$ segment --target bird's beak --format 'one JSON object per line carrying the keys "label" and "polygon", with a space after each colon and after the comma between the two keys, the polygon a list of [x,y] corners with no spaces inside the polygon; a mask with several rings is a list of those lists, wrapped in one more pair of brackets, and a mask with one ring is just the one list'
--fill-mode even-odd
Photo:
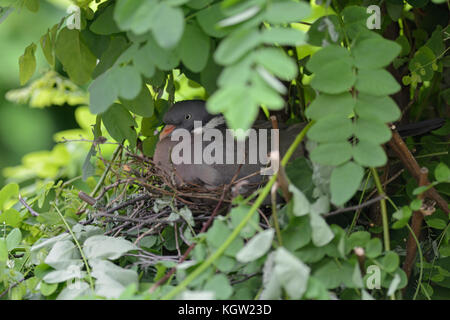
{"label": "bird's beak", "polygon": [[167,136],[172,133],[172,131],[177,127],[174,125],[166,125],[161,132],[159,136],[159,140],[161,141],[162,140]]}

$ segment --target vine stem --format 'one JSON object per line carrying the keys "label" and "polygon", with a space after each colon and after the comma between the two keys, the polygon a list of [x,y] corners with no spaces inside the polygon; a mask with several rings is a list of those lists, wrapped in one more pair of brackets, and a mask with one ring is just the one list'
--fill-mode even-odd
{"label": "vine stem", "polygon": [[380,196],[383,196],[383,199],[380,200],[380,204],[382,217],[383,228],[384,246],[386,251],[390,251],[390,244],[389,229],[387,213],[386,201],[385,197],[386,195],[382,186],[378,173],[375,168],[370,168],[372,175],[373,175],[376,187]]}
{"label": "vine stem", "polygon": [[72,230],[68,224],[66,220],[58,208],[54,203],[53,205],[65,225],[74,240],[82,258],[84,263],[85,264],[91,289],[94,293],[94,285],[92,277],[90,268],[83,250],[82,250],[81,246]]}
{"label": "vine stem", "polygon": [[[419,241],[411,227],[407,223],[406,226],[408,229],[411,235],[416,243],[419,254],[420,267],[419,274],[418,284],[416,288],[415,293],[413,297],[413,300],[415,300],[417,296],[419,289],[422,285],[423,271],[423,255],[421,247]],[[387,197],[387,199],[395,210],[398,211],[399,209],[390,197]]]}
{"label": "vine stem", "polygon": [[[219,248],[181,282],[169,292],[160,299],[165,300],[172,299],[188,286],[191,282],[204,272],[211,264],[220,257],[240,233],[241,231],[251,219],[254,214],[270,192],[272,186],[277,179],[277,173],[274,173],[266,185],[262,190],[258,197],[244,218]],[[288,162],[295,150],[304,138],[309,128],[313,125],[314,121],[310,121],[297,136],[295,140],[291,145],[282,160],[280,165],[285,166]]]}
{"label": "vine stem", "polygon": [[[91,197],[95,197],[96,194],[100,189],[105,180],[107,175],[111,169],[112,165],[122,149],[122,144],[119,144],[117,148],[115,150],[113,154],[110,162],[102,174],[98,182],[93,190],[90,194]],[[86,209],[87,203],[83,203],[79,208],[77,211],[78,214],[80,214]]]}

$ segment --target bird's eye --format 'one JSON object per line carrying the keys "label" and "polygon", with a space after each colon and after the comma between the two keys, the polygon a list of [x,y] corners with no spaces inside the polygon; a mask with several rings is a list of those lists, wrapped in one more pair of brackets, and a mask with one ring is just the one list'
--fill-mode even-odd
{"label": "bird's eye", "polygon": [[192,117],[191,114],[186,114],[185,117],[186,120],[192,119],[190,118]]}

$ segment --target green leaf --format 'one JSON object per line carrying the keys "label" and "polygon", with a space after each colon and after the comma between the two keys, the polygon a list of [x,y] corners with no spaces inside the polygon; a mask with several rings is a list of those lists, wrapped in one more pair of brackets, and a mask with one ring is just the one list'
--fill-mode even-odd
{"label": "green leaf", "polygon": [[54,44],[50,36],[50,29],[46,34],[42,35],[40,39],[40,43],[44,56],[49,64],[50,64],[53,68],[55,64],[55,60],[53,52],[53,48]]}
{"label": "green leaf", "polygon": [[398,267],[400,262],[399,257],[396,253],[392,251],[388,251],[382,259],[382,261],[381,262],[385,270],[390,273],[395,271]]}
{"label": "green leaf", "polygon": [[314,89],[330,94],[335,94],[339,93],[346,92],[355,84],[356,77],[353,71],[351,64],[346,63],[342,62],[345,60],[336,60],[327,63],[326,68],[322,68],[315,72],[313,79],[311,81],[311,85]]}
{"label": "green leaf", "polygon": [[387,71],[383,69],[370,70],[362,69],[358,71],[358,74],[356,79],[355,88],[359,91],[371,95],[377,96],[381,96],[390,95],[395,93],[400,90],[400,86],[391,74]]}
{"label": "green leaf", "polygon": [[209,54],[210,48],[210,39],[197,25],[187,24],[184,31],[179,47],[181,60],[185,66],[194,72],[199,72],[204,69],[208,61]]}
{"label": "green leaf", "polygon": [[0,210],[4,210],[7,208],[7,204],[12,200],[12,197],[14,199],[14,203],[17,202],[19,193],[19,185],[15,183],[10,183],[3,187],[0,191]]}
{"label": "green leaf", "polygon": [[97,279],[95,285],[95,294],[109,298],[119,298],[119,297],[129,285],[138,283],[138,275],[136,271],[119,267],[111,262],[106,260],[90,260],[89,263],[92,267],[92,276]]}
{"label": "green leaf", "polygon": [[268,109],[275,110],[279,110],[283,108],[285,104],[285,102],[278,92],[272,87],[267,84],[267,81],[263,79],[259,73],[253,73],[251,78],[252,80],[252,85],[250,89],[250,94],[253,100],[258,104],[265,105]]}
{"label": "green leaf", "polygon": [[136,250],[138,249],[133,243],[127,240],[120,238],[111,237],[102,235],[96,235],[90,237],[84,242],[83,246],[83,250],[85,254],[88,259],[106,259],[115,260],[119,258],[129,251]]}
{"label": "green leaf", "polygon": [[33,43],[27,47],[26,48],[24,53],[19,59],[19,70],[20,84],[23,85],[28,82],[29,79],[31,78],[35,71],[36,67],[36,57],[35,59],[36,44]]}
{"label": "green leaf", "polygon": [[367,257],[372,259],[377,257],[381,254],[382,250],[382,243],[380,239],[378,238],[373,238],[369,240],[369,241],[366,245],[365,250],[365,254]]}
{"label": "green leaf", "polygon": [[274,233],[274,229],[268,229],[259,233],[249,240],[243,248],[237,253],[236,258],[239,262],[246,263],[253,261],[261,257],[268,252],[271,247],[273,239]]}
{"label": "green leaf", "polygon": [[258,29],[243,29],[236,31],[220,42],[220,43],[214,54],[215,61],[222,65],[229,65],[235,62],[261,43],[261,38]]}
{"label": "green leaf", "polygon": [[356,247],[365,247],[370,240],[371,237],[369,232],[363,231],[358,231],[351,234],[348,239],[348,246],[351,250],[352,249]]}
{"label": "green leaf", "polygon": [[427,218],[429,219],[425,219],[426,224],[431,227],[437,229],[442,230],[446,228],[447,224],[447,222],[442,219],[438,218]]}
{"label": "green leaf", "polygon": [[363,140],[369,141],[374,143],[381,144],[386,142],[390,140],[392,135],[390,130],[387,125],[383,123],[376,120],[370,120],[366,118],[358,118],[355,123],[354,128],[354,132],[357,138]]}
{"label": "green leaf", "polygon": [[228,34],[230,32],[222,28],[218,27],[218,23],[226,17],[221,9],[221,3],[216,3],[202,10],[200,10],[196,16],[198,22],[201,27],[206,34],[213,37],[220,38]]}
{"label": "green leaf", "polygon": [[155,65],[161,70],[166,71],[172,70],[174,68],[179,64],[180,58],[179,54],[177,50],[167,50],[158,45],[158,44],[151,35],[147,39],[147,44],[139,50],[139,54],[142,54],[140,62],[145,58],[150,61]]}
{"label": "green leaf", "polygon": [[[434,171],[434,175],[437,181],[442,182],[450,182],[450,170],[446,164],[442,162],[440,162],[437,166]],[[0,206],[1,208],[1,204]]]}
{"label": "green leaf", "polygon": [[339,20],[336,15],[328,15],[320,18],[315,21],[310,27],[307,33],[308,39],[308,43],[315,46],[323,46],[330,43],[333,44],[337,44],[341,42],[343,37]]}
{"label": "green leaf", "polygon": [[[247,214],[250,208],[250,207],[245,205],[241,205],[232,209],[230,213],[232,226],[235,228],[238,226]],[[260,220],[259,215],[255,214],[241,231],[240,235],[245,238],[249,238],[253,236],[258,230],[259,220]]]}
{"label": "green leaf", "polygon": [[40,4],[39,0],[25,0],[25,5],[29,11],[36,12],[39,10],[39,4]]}
{"label": "green leaf", "polygon": [[297,67],[296,63],[279,48],[262,48],[255,52],[255,61],[259,63],[267,70],[279,78],[285,80],[291,80],[295,78],[297,74]]}
{"label": "green leaf", "polygon": [[204,287],[204,290],[211,291],[213,291],[215,295],[215,299],[229,299],[233,292],[233,289],[230,284],[228,279],[225,275],[221,274],[218,274],[213,276],[210,280],[208,280]]}
{"label": "green leaf", "polygon": [[114,10],[114,6],[110,5],[103,11],[98,16],[93,22],[90,26],[89,29],[93,32],[100,35],[108,35],[120,32],[121,31],[117,25],[113,18]]}
{"label": "green leaf", "polygon": [[274,272],[277,279],[291,299],[300,299],[306,291],[308,280],[310,273],[310,268],[290,253],[285,248],[279,247],[275,253],[274,261],[275,263]]}
{"label": "green leaf", "polygon": [[43,296],[49,296],[55,292],[58,287],[58,285],[57,283],[53,284],[47,284],[46,282],[42,281],[40,283],[40,291]]}
{"label": "green leaf", "polygon": [[335,142],[331,143],[323,143],[318,146],[311,151],[310,157],[313,162],[319,163],[325,165],[337,166],[346,162],[351,159],[352,155],[352,146],[347,142]]}
{"label": "green leaf", "polygon": [[122,105],[115,103],[102,115],[102,119],[105,126],[109,133],[116,141],[121,142],[125,139],[129,141],[131,147],[134,148],[136,145],[136,141],[137,137],[136,132],[134,128],[136,124],[132,116]]}
{"label": "green leaf", "polygon": [[118,91],[115,85],[117,85],[113,76],[113,70],[109,69],[93,81],[90,85],[88,90],[90,94],[89,97],[90,101],[89,106],[91,113],[95,114],[99,114],[105,112],[114,102],[118,96]]}
{"label": "green leaf", "polygon": [[434,75],[434,71],[432,66],[436,59],[436,57],[434,53],[431,49],[426,46],[422,46],[415,52],[414,57],[410,60],[409,67],[410,71],[414,74],[418,75],[420,77],[420,81],[430,81]]}
{"label": "green leaf", "polygon": [[403,228],[409,221],[410,218],[412,214],[412,211],[409,206],[404,206],[401,208],[393,214],[393,217],[398,220],[392,225],[392,228],[397,229]]}
{"label": "green leaf", "polygon": [[280,24],[292,22],[297,22],[310,16],[311,10],[309,5],[303,2],[283,1],[285,2],[270,2],[266,10],[264,17],[267,22],[274,24]]}
{"label": "green leaf", "polygon": [[90,149],[83,163],[82,170],[82,180],[85,181],[90,177],[94,175],[95,173],[95,166],[92,164],[91,159],[92,157],[96,155],[96,149],[94,144],[93,144]]}
{"label": "green leaf", "polygon": [[374,69],[384,67],[390,64],[393,59],[400,53],[401,49],[400,45],[393,41],[381,38],[371,38],[358,42],[352,50],[353,55],[355,60],[355,66],[359,68],[370,69]]}
{"label": "green leaf", "polygon": [[105,51],[103,51],[98,63],[93,71],[92,76],[94,79],[108,70],[113,67],[114,63],[119,63],[118,58],[122,59],[123,56],[127,55],[131,52],[136,52],[136,47],[134,46],[130,47],[126,38],[121,36],[117,36],[112,38],[109,42],[109,44]]}
{"label": "green leaf", "polygon": [[261,36],[261,41],[269,45],[277,44],[281,46],[284,45],[298,46],[306,43],[306,36],[304,32],[297,29],[289,28],[275,27],[271,27],[273,28],[267,29],[262,31]]}
{"label": "green leaf", "polygon": [[154,104],[153,99],[147,86],[144,82],[142,88],[138,95],[133,99],[129,100],[122,98],[120,100],[123,106],[127,108],[130,111],[134,113],[143,117],[152,117],[154,110]]}
{"label": "green leaf", "polygon": [[169,49],[174,47],[177,45],[183,34],[184,26],[184,16],[183,11],[179,8],[171,7],[164,2],[160,2],[153,16],[152,27],[153,34],[157,42],[162,48]]}
{"label": "green leaf", "polygon": [[308,69],[312,72],[316,72],[327,69],[327,65],[331,63],[341,63],[347,65],[352,65],[353,63],[352,59],[348,51],[344,48],[337,45],[330,45],[315,53],[310,59],[306,65]]}
{"label": "green leaf", "polygon": [[134,99],[140,92],[142,87],[142,82],[140,74],[136,67],[129,65],[122,67],[117,66],[108,70],[102,74],[92,82],[89,88],[90,96],[90,111],[94,114],[105,112],[119,96],[128,100]]}
{"label": "green leaf", "polygon": [[401,113],[395,102],[391,98],[387,96],[380,96],[382,97],[367,95],[360,92],[356,101],[355,111],[359,117],[364,118],[377,120],[383,123],[397,121],[400,117]]}
{"label": "green leaf", "polygon": [[288,226],[281,231],[281,234],[283,242],[283,246],[288,250],[292,252],[304,247],[311,241],[311,228],[309,223],[309,219],[306,215],[302,217],[298,217],[291,219]]}
{"label": "green leaf", "polygon": [[155,10],[158,4],[158,0],[147,0],[143,1],[129,0],[118,0],[114,8],[114,19],[121,30],[129,30],[133,31],[136,35],[142,34],[148,31],[152,28],[154,20],[153,16],[156,10]]}
{"label": "green leaf", "polygon": [[387,160],[386,154],[381,146],[375,143],[368,141],[360,140],[357,145],[353,147],[353,156],[355,161],[359,164],[363,166],[370,167],[379,167],[385,165]]}
{"label": "green leaf", "polygon": [[0,224],[5,224],[14,227],[19,227],[20,223],[22,222],[23,218],[18,211],[12,208],[5,210],[1,213],[0,214]]}
{"label": "green leaf", "polygon": [[309,213],[310,211],[310,204],[303,192],[298,189],[292,184],[290,184],[289,187],[289,191],[292,192],[293,197],[292,202],[293,200],[293,214],[296,216],[303,216]]}
{"label": "green leaf", "polygon": [[[207,103],[207,107],[210,112],[214,114],[221,112],[224,114],[228,127],[232,129],[241,129],[245,130],[249,129],[256,118],[257,118],[259,107],[249,94],[247,88],[242,86],[227,86],[215,92],[210,98]],[[241,139],[244,135],[237,132],[237,137]],[[243,110],[247,111],[244,113],[241,111]]]}
{"label": "green leaf", "polygon": [[361,183],[362,179],[364,175],[364,171],[362,167],[355,163],[351,161],[341,166],[334,169],[331,176],[330,184],[331,196],[332,194],[331,200],[334,204],[338,205],[342,205],[352,198],[352,197],[358,189]]}
{"label": "green leaf", "polygon": [[342,118],[348,117],[353,111],[353,107],[355,106],[355,101],[352,96],[349,92],[344,92],[344,93],[333,95],[323,93],[318,95],[306,110],[306,115],[310,118],[314,120],[318,120],[326,117],[330,115],[334,115],[339,116]]}
{"label": "green leaf", "polygon": [[223,20],[219,21],[217,25],[221,27],[233,26],[242,22],[247,21],[252,18],[259,13],[261,9],[258,5],[249,7],[243,11],[236,14]]}
{"label": "green leaf", "polygon": [[60,270],[66,269],[70,266],[81,266],[83,263],[80,258],[80,254],[78,250],[71,240],[64,240],[63,241],[59,241],[55,243],[46,257],[44,262],[55,269]]}
{"label": "green leaf", "polygon": [[20,243],[22,240],[22,234],[20,230],[21,229],[15,228],[14,229],[10,231],[6,238],[6,242],[7,250],[10,251],[17,247]]}
{"label": "green leaf", "polygon": [[63,28],[59,33],[56,41],[55,50],[56,56],[62,64],[65,70],[68,74],[71,80],[78,85],[82,85],[89,81],[92,73],[96,65],[97,58],[92,53],[83,41],[81,40],[79,31],[74,29],[70,30],[67,28]]}
{"label": "green leaf", "polygon": [[311,234],[312,238],[312,242],[316,247],[321,247],[327,244],[334,238],[334,234],[329,226],[323,217],[319,214],[311,210],[310,217],[310,225],[312,230]]}
{"label": "green leaf", "polygon": [[316,122],[308,132],[307,137],[314,141],[323,142],[346,141],[353,133],[353,126],[351,120],[346,117],[339,115],[330,114],[329,116],[322,118]]}

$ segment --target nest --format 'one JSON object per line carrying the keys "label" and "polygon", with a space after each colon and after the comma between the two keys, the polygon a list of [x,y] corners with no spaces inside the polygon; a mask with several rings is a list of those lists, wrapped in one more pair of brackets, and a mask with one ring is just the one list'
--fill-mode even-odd
{"label": "nest", "polygon": [[[138,259],[136,264],[146,267],[152,266],[162,260],[179,261],[182,256],[180,249],[184,242],[188,247],[192,244],[184,237],[184,231],[190,222],[196,233],[205,231],[210,226],[215,215],[230,211],[233,198],[239,195],[242,186],[248,186],[247,177],[237,179],[238,171],[230,184],[211,189],[200,185],[188,184],[177,186],[173,183],[173,177],[168,176],[166,172],[154,164],[151,159],[141,155],[127,153],[127,162],[125,163],[119,161],[111,162],[109,168],[113,175],[113,183],[104,186],[94,199],[81,191],[78,196],[91,207],[83,224],[94,224],[102,226],[106,230],[105,235],[116,237],[124,237],[132,240],[141,249],[138,254],[130,254]],[[141,242],[148,235],[159,235],[168,224],[174,227],[177,255],[170,255],[159,256],[149,252]],[[262,226],[267,227],[268,221],[264,214],[260,209],[260,214],[264,215]],[[177,243],[180,237],[183,243]],[[79,213],[85,212],[84,208]]]}

